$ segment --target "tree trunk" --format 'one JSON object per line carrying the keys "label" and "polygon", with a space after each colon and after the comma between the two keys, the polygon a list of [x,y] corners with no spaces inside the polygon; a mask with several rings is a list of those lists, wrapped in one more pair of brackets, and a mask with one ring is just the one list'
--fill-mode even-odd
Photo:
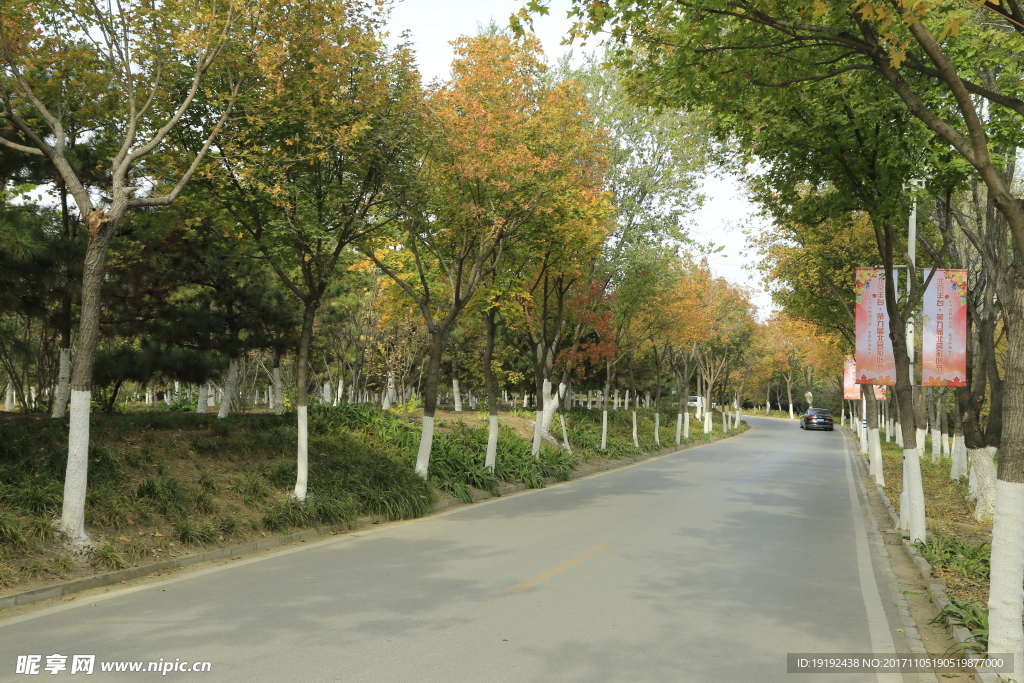
{"label": "tree trunk", "polygon": [[965,476],[967,472],[965,456],[966,452],[964,445],[963,427],[959,409],[955,411],[954,418],[954,433],[951,457],[951,463],[950,476],[951,480],[956,481]]}
{"label": "tree trunk", "polygon": [[205,414],[207,410],[208,394],[209,389],[208,384],[204,382],[200,385],[196,409],[196,414]]}
{"label": "tree trunk", "polygon": [[51,418],[55,419],[63,419],[66,414],[66,409],[70,394],[71,354],[71,348],[61,348],[59,351],[59,376],[52,408]]}
{"label": "tree trunk", "polygon": [[280,359],[278,358],[278,364],[273,367],[273,379],[274,411],[276,415],[282,415],[284,411],[283,398],[283,386],[281,376]]}
{"label": "tree trunk", "polygon": [[423,392],[424,412],[423,423],[415,470],[424,480],[428,478],[429,463],[434,429],[434,419],[436,411],[441,361],[447,336],[447,329],[439,325],[435,325],[430,331],[431,337],[431,344]]}
{"label": "tree trunk", "polygon": [[395,381],[393,371],[389,370],[387,375],[386,386],[382,402],[382,410],[386,412],[391,410],[392,408],[395,397]]}
{"label": "tree trunk", "polygon": [[1013,653],[1016,658],[1016,672],[1024,671],[1024,633],[1021,622],[1021,614],[1024,603],[1024,485],[1024,275],[1016,263],[1005,276],[1000,298],[1006,316],[1007,344],[1004,360],[1003,402],[994,516],[989,601],[990,651]]}
{"label": "tree trunk", "polygon": [[314,299],[306,302],[303,314],[303,319],[296,362],[296,384],[297,396],[296,400],[297,416],[297,475],[293,495],[298,501],[304,501],[307,495],[308,477],[308,377],[309,355],[318,300]]}
{"label": "tree trunk", "polygon": [[633,408],[631,412],[632,420],[632,435],[633,443],[634,447],[639,448],[637,425],[637,414],[635,405],[636,403],[636,398],[634,398]]}
{"label": "tree trunk", "polygon": [[67,537],[72,550],[90,549],[91,543],[84,527],[84,511],[87,485],[90,430],[91,383],[99,332],[101,301],[101,288],[104,277],[105,263],[109,242],[117,224],[116,220],[102,221],[102,213],[86,217],[90,235],[84,259],[79,334],[73,357],[74,361],[71,378],[70,421],[68,441],[68,453],[60,527]]}
{"label": "tree trunk", "polygon": [[453,361],[452,374],[453,372],[452,382],[453,394],[454,412],[462,412],[463,408],[462,403],[462,398],[459,385],[459,382],[455,374],[456,372],[456,368]]}
{"label": "tree trunk", "polygon": [[496,463],[496,454],[499,431],[497,389],[492,367],[494,346],[497,326],[496,321],[496,308],[490,308],[482,314],[485,328],[485,343],[482,366],[488,405],[489,420],[487,449],[485,455],[485,467],[493,473]]}
{"label": "tree trunk", "polygon": [[228,372],[223,387],[221,402],[218,414],[218,419],[224,419],[228,417],[230,412],[235,394],[239,383],[238,358],[232,358],[229,362]]}
{"label": "tree trunk", "polygon": [[870,474],[877,485],[884,486],[884,473],[878,419],[878,403],[875,398],[873,386],[862,385],[865,389],[865,394],[867,405],[867,421],[870,459]]}

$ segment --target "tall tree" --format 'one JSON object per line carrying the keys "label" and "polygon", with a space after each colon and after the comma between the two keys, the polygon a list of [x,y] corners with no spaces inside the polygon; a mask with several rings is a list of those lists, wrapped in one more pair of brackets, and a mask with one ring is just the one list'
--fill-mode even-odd
{"label": "tall tree", "polygon": [[[230,78],[224,90],[212,87],[207,76],[236,36],[240,14],[235,4],[197,0],[167,0],[157,8],[148,4],[102,5],[84,0],[31,2],[20,0],[6,3],[0,25],[0,47],[3,57],[0,91],[3,117],[18,131],[14,139],[0,135],[0,145],[50,160],[73,199],[89,234],[84,263],[80,325],[71,380],[71,423],[61,527],[74,547],[89,547],[84,522],[92,370],[98,337],[101,287],[108,246],[127,210],[171,204],[186,185],[228,116],[242,83]],[[197,100],[217,114],[198,132],[204,142],[180,176],[158,184],[145,164]],[[92,189],[69,153],[78,139],[93,134],[84,124],[102,132],[115,150],[105,164],[103,185]],[[66,126],[69,117],[75,117],[80,127]]]}
{"label": "tall tree", "polygon": [[[327,291],[354,258],[354,245],[383,229],[397,217],[387,191],[396,184],[416,132],[419,83],[407,48],[388,49],[384,43],[382,18],[375,9],[358,2],[311,2],[283,7],[268,16],[269,23],[260,27],[270,43],[255,84],[237,104],[238,112],[204,170],[203,181],[209,200],[254,241],[261,255],[301,305],[301,320],[296,357],[296,402],[298,426],[296,499],[305,500],[308,481],[308,442],[307,411],[311,344],[318,310]],[[191,142],[183,130],[182,144]]]}

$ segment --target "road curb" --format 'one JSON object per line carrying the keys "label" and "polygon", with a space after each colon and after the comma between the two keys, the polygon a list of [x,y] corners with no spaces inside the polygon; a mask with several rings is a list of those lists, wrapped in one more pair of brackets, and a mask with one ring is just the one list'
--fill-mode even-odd
{"label": "road curb", "polygon": [[[177,569],[203,562],[246,554],[291,543],[327,536],[357,531],[385,521],[381,516],[359,518],[354,527],[334,526],[305,530],[282,536],[268,538],[230,547],[217,549],[151,564],[114,571],[41,588],[14,594],[0,598],[0,610],[65,596],[94,588],[109,586],[162,571]],[[697,443],[665,448],[643,455],[585,470],[574,471],[570,481],[609,470],[715,443],[739,434],[730,434]],[[461,505],[471,504],[454,499],[440,501],[434,506],[433,512]],[[499,497],[528,489],[523,483],[499,487]],[[481,492],[473,496],[473,503],[494,497],[490,492]],[[552,478],[546,478],[546,485],[561,483]],[[746,422],[747,428],[743,433],[753,428]]]}
{"label": "road curb", "polygon": [[[735,434],[717,437],[709,440],[678,446],[667,447],[647,454],[631,458],[624,458],[615,462],[584,470],[575,470],[569,479],[560,481],[550,477],[545,479],[545,486],[554,485],[581,478],[602,472],[623,467],[644,461],[677,453],[697,447],[704,446],[735,436]],[[439,501],[434,508],[435,512],[452,507],[471,504],[496,497],[489,492],[483,491],[473,494],[471,502],[465,503],[457,499]],[[528,489],[525,484],[516,484],[498,488],[498,497],[507,495]],[[747,428],[743,433],[753,428],[746,422]]]}

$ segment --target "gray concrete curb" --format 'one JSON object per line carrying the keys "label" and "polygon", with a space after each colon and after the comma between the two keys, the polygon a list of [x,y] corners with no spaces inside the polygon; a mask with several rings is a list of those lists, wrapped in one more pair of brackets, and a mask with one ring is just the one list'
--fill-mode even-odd
{"label": "gray concrete curb", "polygon": [[[929,583],[929,594],[933,603],[937,608],[936,616],[951,603],[946,592],[945,581],[931,577],[932,567],[922,556],[916,546],[904,537],[903,546],[908,556],[918,570],[924,580]],[[978,665],[970,668],[975,672],[976,680],[980,683],[1000,683],[1004,680],[993,670]],[[881,486],[875,484],[876,491],[888,511],[894,529],[899,529],[899,515]],[[964,644],[972,639],[971,633],[963,627],[952,627],[952,635],[958,644]],[[972,660],[977,660],[981,656],[969,646],[964,648],[965,655]],[[867,459],[865,455],[859,452],[859,448],[853,448],[854,452],[867,471]]]}
{"label": "gray concrete curb", "polygon": [[[96,575],[89,577],[7,596],[0,598],[0,610],[59,597],[90,589],[112,585],[162,571],[177,569],[194,564],[253,552],[290,543],[362,529],[384,521],[382,517],[360,518],[352,529],[334,526],[308,530],[225,548],[221,548],[198,554]],[[677,447],[664,448],[648,454],[585,470],[578,470],[573,473],[572,480],[612,469],[710,444],[734,436],[730,435]],[[527,489],[523,483],[499,488],[499,495],[507,495]],[[459,505],[465,504],[456,499],[439,501],[435,506],[434,512]],[[473,503],[494,497],[488,491],[473,495]],[[546,485],[561,483],[552,478],[547,478]]]}
{"label": "gray concrete curb", "polygon": [[[624,458],[612,463],[584,470],[578,470],[574,471],[569,481],[592,475],[597,473],[680,452],[696,447],[708,445],[729,438],[734,435],[729,435],[677,447],[673,446],[632,458]],[[471,504],[495,497],[490,492],[482,491],[473,495],[471,503],[464,503],[457,499],[439,501],[435,506],[434,511],[439,511],[447,508],[465,504]],[[525,484],[516,484],[498,488],[498,495],[502,496],[528,489]],[[545,479],[546,486],[564,483],[550,477]],[[750,430],[750,424],[744,422]]]}

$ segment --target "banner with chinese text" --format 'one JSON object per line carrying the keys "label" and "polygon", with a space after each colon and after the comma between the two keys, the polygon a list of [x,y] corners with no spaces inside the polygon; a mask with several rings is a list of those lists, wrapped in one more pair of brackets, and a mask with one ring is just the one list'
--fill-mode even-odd
{"label": "banner with chinese text", "polygon": [[885,303],[885,277],[884,270],[880,268],[857,268],[855,277],[856,329],[855,355],[856,359],[856,384],[895,385],[895,363],[889,331],[888,315]]}
{"label": "banner with chinese text", "polygon": [[[858,400],[862,397],[860,387],[856,382],[856,360],[851,356],[847,356],[845,362],[844,369],[843,396],[844,400]],[[887,386],[881,385],[874,385],[873,389],[876,400],[881,401],[887,400]]]}
{"label": "banner with chinese text", "polygon": [[937,269],[925,291],[923,309],[922,360],[922,385],[927,386],[966,386],[967,302],[968,271],[964,269]]}
{"label": "banner with chinese text", "polygon": [[852,356],[848,356],[845,363],[844,372],[843,398],[846,400],[858,400],[861,395],[860,388],[856,382],[856,361]]}

